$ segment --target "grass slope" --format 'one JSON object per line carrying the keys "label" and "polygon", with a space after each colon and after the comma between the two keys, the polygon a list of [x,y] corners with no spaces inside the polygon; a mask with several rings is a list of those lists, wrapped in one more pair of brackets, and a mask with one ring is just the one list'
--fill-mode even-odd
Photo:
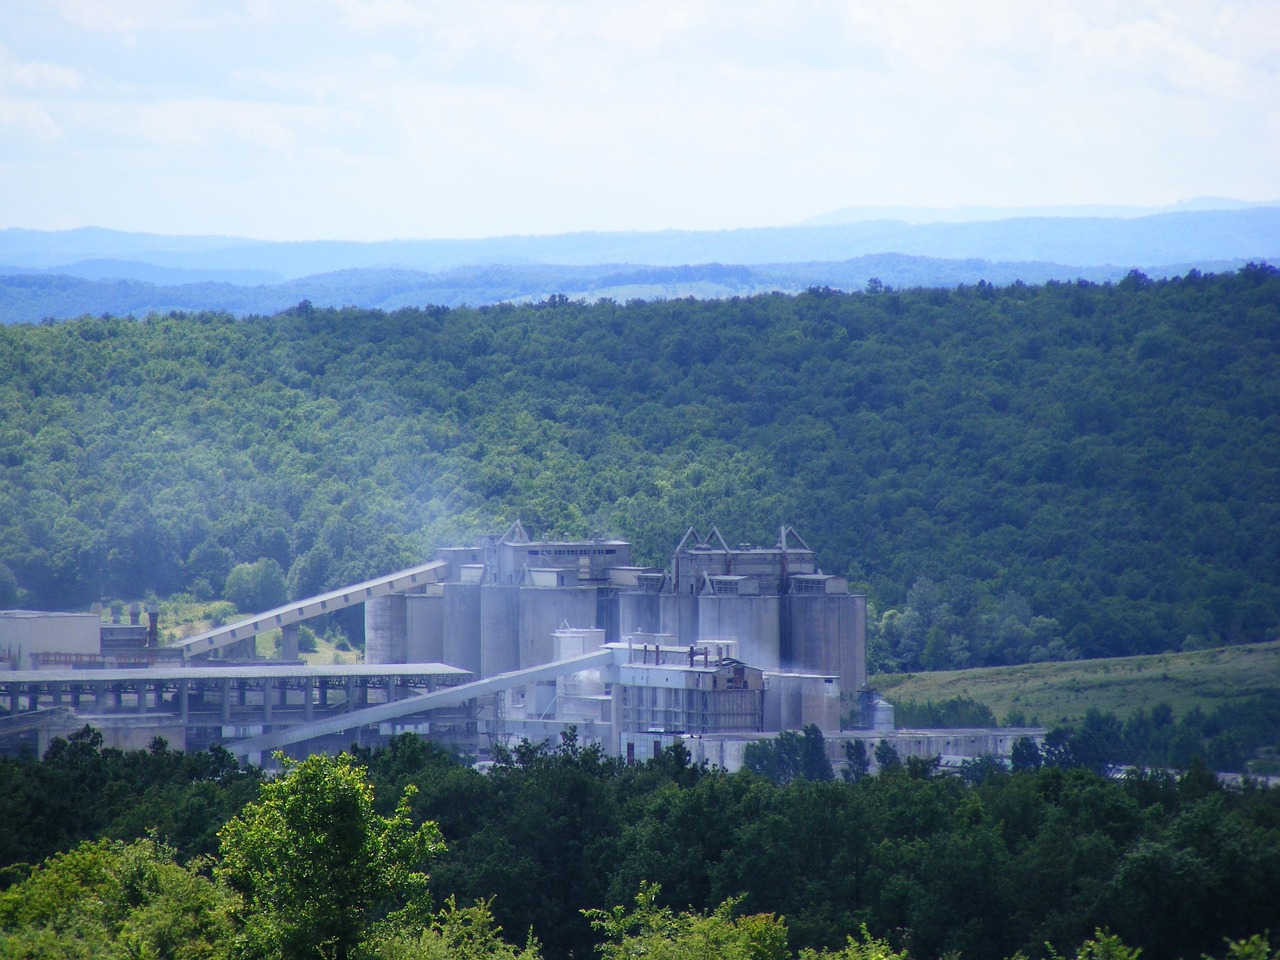
{"label": "grass slope", "polygon": [[1197,706],[1207,712],[1225,704],[1265,695],[1280,696],[1280,641],[1181,653],[911,674],[887,674],[871,677],[871,682],[889,702],[936,702],[965,696],[989,706],[1002,723],[1011,711],[1021,711],[1029,721],[1049,725],[1079,721],[1091,707],[1125,718],[1139,709],[1165,702],[1180,716]]}

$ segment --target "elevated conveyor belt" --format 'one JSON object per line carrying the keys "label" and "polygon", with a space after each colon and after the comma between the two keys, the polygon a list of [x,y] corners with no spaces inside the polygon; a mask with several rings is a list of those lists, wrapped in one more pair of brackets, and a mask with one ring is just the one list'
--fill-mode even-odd
{"label": "elevated conveyor belt", "polygon": [[348,607],[374,598],[407,591],[439,580],[444,576],[448,566],[445,561],[433,561],[368,581],[272,609],[179,641],[171,646],[183,651],[184,658],[206,656],[213,652],[254,637],[261,633],[298,623],[319,615]]}
{"label": "elevated conveyor belt", "polygon": [[625,659],[628,653],[625,649],[605,649],[569,659],[497,675],[489,678],[362,709],[225,744],[229,751],[241,757],[252,757],[296,743],[430,710],[456,706],[476,698],[519,686],[587,670],[608,666]]}

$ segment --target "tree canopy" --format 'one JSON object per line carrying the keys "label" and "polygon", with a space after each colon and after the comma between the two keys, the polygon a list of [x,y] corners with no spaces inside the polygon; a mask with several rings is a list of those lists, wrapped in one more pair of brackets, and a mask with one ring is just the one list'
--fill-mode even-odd
{"label": "tree canopy", "polygon": [[241,566],[275,563],[294,596],[351,583],[419,561],[435,546],[461,541],[521,517],[531,530],[577,537],[604,530],[634,541],[638,562],[662,564],[688,525],[714,523],[736,540],[771,543],[781,522],[802,530],[825,571],[848,575],[872,600],[872,663],[905,671],[1159,651],[1274,638],[1280,599],[1280,273],[1252,265],[1233,273],[1150,281],[1136,274],[1117,284],[1063,283],[841,293],[817,288],[796,296],[585,304],[557,296],[537,304],[394,310],[299,308],[244,320],[204,312],[0,327],[0,562],[0,591],[31,607],[68,608],[98,599],[223,594]]}
{"label": "tree canopy", "polygon": [[[1140,772],[1112,781],[1077,763],[1010,772],[994,763],[952,778],[915,759],[847,780],[794,778],[784,785],[752,773],[729,774],[692,763],[680,749],[631,767],[567,738],[557,745],[522,743],[486,776],[417,737],[401,736],[384,748],[298,763],[226,819],[215,852],[187,858],[147,834],[156,811],[116,838],[70,839],[41,866],[2,863],[0,902],[0,957],[236,957],[503,958],[646,955],[878,960],[947,956],[980,960],[1083,958],[1167,960],[1220,953],[1225,938],[1233,960],[1274,960],[1262,935],[1280,927],[1280,792],[1254,783],[1227,789],[1201,767],[1180,775]],[[99,753],[99,764],[77,763],[60,788],[74,795],[109,768],[134,764],[136,754],[97,752],[81,738],[33,764],[67,769],[67,753]],[[36,823],[45,796],[0,791],[8,821]]]}
{"label": "tree canopy", "polygon": [[221,859],[214,873],[244,901],[245,938],[250,955],[283,960],[345,960],[359,944],[374,917],[402,910],[411,918],[428,917],[426,861],[444,848],[434,822],[414,824],[408,814],[412,790],[403,795],[391,817],[380,816],[373,809],[373,790],[364,771],[348,754],[333,758],[318,753],[287,767],[285,776],[263,783],[260,797],[221,829]]}

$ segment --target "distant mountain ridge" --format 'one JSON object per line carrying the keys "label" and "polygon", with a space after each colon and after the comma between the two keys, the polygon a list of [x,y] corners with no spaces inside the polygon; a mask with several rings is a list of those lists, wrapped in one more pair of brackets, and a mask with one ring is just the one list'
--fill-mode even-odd
{"label": "distant mountain ridge", "polygon": [[1033,217],[1072,218],[1134,218],[1170,213],[1235,210],[1280,206],[1280,201],[1254,202],[1218,197],[1197,197],[1170,205],[1154,206],[1082,204],[1016,208],[967,205],[950,207],[870,206],[842,208],[802,220],[802,225],[826,225],[851,223],[872,220],[896,220],[912,224],[979,222]]}
{"label": "distant mountain ridge", "polygon": [[[864,289],[873,278],[893,288],[973,286],[982,281],[1002,286],[1018,281],[1035,284],[1055,280],[1117,281],[1130,271],[1122,267],[1077,268],[1045,263],[996,263],[980,260],[941,260],[884,253],[845,261],[753,266],[712,264],[674,266],[600,265],[580,268],[543,265],[482,265],[437,272],[366,268],[331,272],[277,283],[250,286],[217,280],[166,285],[130,279],[95,279],[54,274],[0,275],[0,324],[104,314],[123,315],[211,310],[239,316],[274,314],[307,300],[317,307],[357,306],[387,310],[430,304],[453,307],[542,300],[553,294],[591,301],[607,298],[617,301],[688,298],[713,299],[769,292],[796,293],[816,286],[851,291]],[[1232,272],[1245,264],[1243,260],[1196,264],[1205,273]],[[1181,275],[1193,265],[1173,265],[1166,269],[1149,268],[1143,271],[1153,277]]]}
{"label": "distant mountain ridge", "polygon": [[538,300],[554,293],[587,298],[721,297],[775,290],[792,293],[815,285],[855,291],[873,277],[894,286],[953,287],[963,283],[1042,283],[1052,279],[1117,280],[1136,267],[1154,277],[1199,271],[1232,270],[1250,261],[1280,262],[1280,206],[1248,206],[1237,209],[1192,210],[1131,217],[1028,217],[979,222],[915,224],[897,220],[704,232],[592,233],[451,240],[269,242],[227,237],[173,237],[89,228],[59,232],[0,230],[0,321],[25,322],[85,314],[215,309],[242,315],[274,312],[305,299],[321,305],[385,308],[429,303],[479,305],[507,300]]}

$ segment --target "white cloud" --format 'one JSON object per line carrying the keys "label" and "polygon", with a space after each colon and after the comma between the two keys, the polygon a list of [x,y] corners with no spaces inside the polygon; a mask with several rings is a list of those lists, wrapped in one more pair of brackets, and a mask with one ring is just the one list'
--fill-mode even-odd
{"label": "white cloud", "polygon": [[245,144],[270,150],[283,150],[295,148],[304,134],[326,126],[326,115],[317,109],[267,104],[210,100],[179,100],[134,106],[109,114],[107,119],[116,121],[118,131],[163,147],[169,146],[187,148],[216,146],[224,150]]}
{"label": "white cloud", "polygon": [[[30,137],[38,142],[51,143],[64,139],[64,132],[56,121],[42,108],[38,104],[9,101],[0,99],[0,129],[8,130],[8,134],[20,140]],[[0,148],[0,157],[10,156],[13,152],[14,143],[5,148]]]}
{"label": "white cloud", "polygon": [[78,70],[73,67],[58,64],[40,63],[15,63],[0,55],[0,88],[15,88],[42,93],[57,93],[78,90],[82,85],[82,79]]}
{"label": "white cloud", "polygon": [[[980,5],[929,0],[642,2],[502,0],[477,5],[401,0],[253,0],[212,6],[192,0],[61,0],[47,9],[0,7],[0,30],[11,56],[0,58],[0,123],[23,133],[0,157],[40,158],[53,176],[87,185],[79,192],[49,189],[49,219],[127,209],[139,228],[154,217],[267,236],[307,227],[334,236],[410,235],[427,228],[452,235],[596,228],[727,227],[789,221],[843,205],[1101,202],[1159,203],[1204,193],[1280,198],[1279,135],[1280,4],[1265,2],[984,0]],[[161,210],[157,171],[176,170]],[[37,145],[58,136],[57,157]]]}

